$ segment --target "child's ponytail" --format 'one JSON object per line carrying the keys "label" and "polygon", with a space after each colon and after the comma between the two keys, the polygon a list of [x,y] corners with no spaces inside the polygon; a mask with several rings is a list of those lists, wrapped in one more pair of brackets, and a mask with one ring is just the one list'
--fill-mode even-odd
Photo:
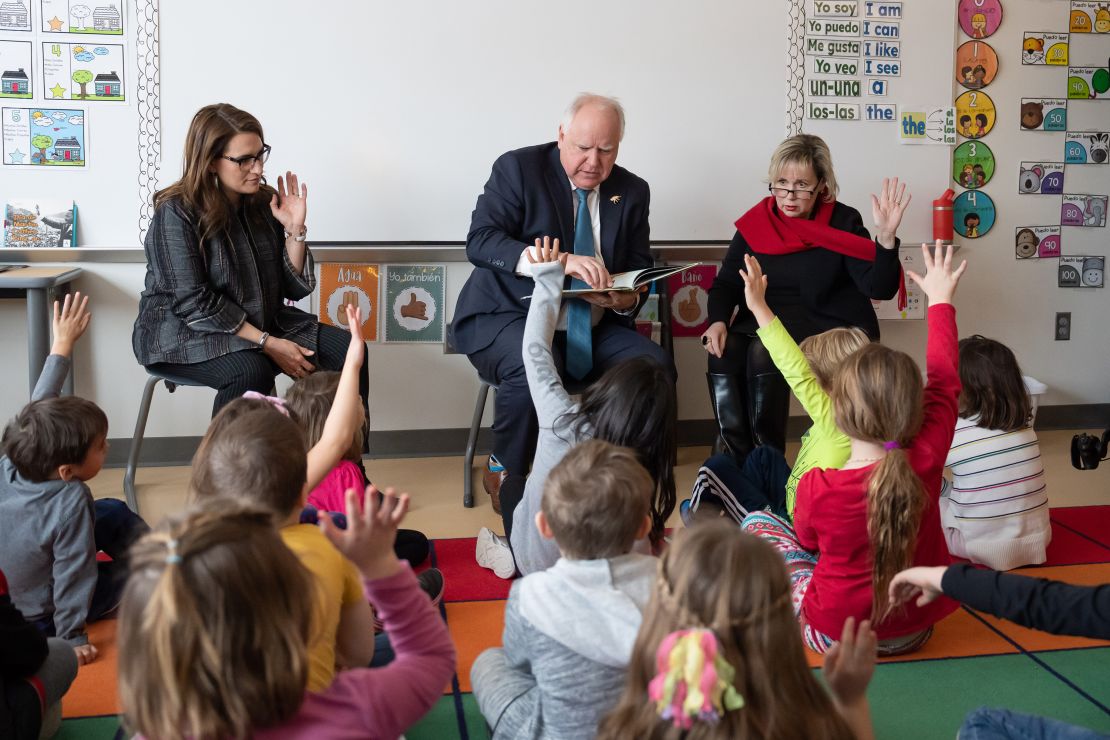
{"label": "child's ponytail", "polygon": [[911,565],[926,496],[923,484],[911,466],[907,453],[895,442],[884,458],[876,465],[869,480],[868,491],[868,516],[867,523],[872,553],[873,606],[871,618],[874,624],[883,620],[890,612],[887,593],[890,582],[897,573]]}
{"label": "child's ponytail", "polygon": [[905,448],[913,439],[921,427],[923,386],[919,368],[908,355],[878,344],[869,344],[851,355],[841,366],[834,379],[831,395],[837,425],[849,438],[884,445],[887,453],[873,468],[868,485],[868,529],[872,555],[873,606],[872,619],[877,623],[888,615],[887,587],[895,574],[911,564],[926,497],[923,485],[911,466]]}

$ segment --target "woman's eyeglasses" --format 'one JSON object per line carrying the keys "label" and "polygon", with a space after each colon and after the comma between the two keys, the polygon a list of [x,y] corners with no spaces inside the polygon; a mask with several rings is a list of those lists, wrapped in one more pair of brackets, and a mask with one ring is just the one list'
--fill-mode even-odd
{"label": "woman's eyeglasses", "polygon": [[271,149],[270,145],[264,144],[262,150],[256,155],[245,155],[237,157],[233,157],[221,155],[222,158],[237,164],[242,172],[248,172],[252,169],[255,162],[256,161],[264,165],[270,155]]}
{"label": "woman's eyeglasses", "polygon": [[817,191],[816,188],[812,190],[786,188],[777,186],[769,185],[768,188],[771,193],[778,197],[786,198],[792,195],[799,200],[807,200],[812,199]]}

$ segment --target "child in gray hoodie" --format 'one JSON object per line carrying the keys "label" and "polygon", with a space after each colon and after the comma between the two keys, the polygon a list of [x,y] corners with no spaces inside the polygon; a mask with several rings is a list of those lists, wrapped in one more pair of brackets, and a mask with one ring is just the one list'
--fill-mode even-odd
{"label": "child in gray hoodie", "polygon": [[473,690],[483,714],[493,731],[493,738],[578,738],[594,736],[599,720],[615,703],[625,682],[627,665],[656,574],[657,560],[651,556],[631,552],[634,542],[646,535],[652,525],[651,504],[654,483],[633,452],[596,439],[583,442],[566,454],[548,476],[535,526],[543,538],[553,539],[562,555],[551,568],[525,576],[512,585],[506,607],[503,647],[488,649],[477,658],[471,670]]}

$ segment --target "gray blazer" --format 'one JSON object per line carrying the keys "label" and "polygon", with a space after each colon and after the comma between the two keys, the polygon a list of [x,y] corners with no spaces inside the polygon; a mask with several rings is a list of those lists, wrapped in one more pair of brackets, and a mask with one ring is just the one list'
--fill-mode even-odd
{"label": "gray blazer", "polygon": [[286,252],[282,226],[274,219],[264,198],[245,199],[222,234],[200,242],[197,219],[176,199],[164,203],[156,209],[144,245],[148,268],[132,339],[135,356],[142,365],[161,363],[189,364],[209,360],[235,351],[257,349],[255,344],[234,335],[245,321],[272,335],[287,338],[308,349],[317,350],[318,318],[285,304],[285,299],[298,300],[312,293],[315,283],[312,255],[307,252],[303,272],[295,272]]}

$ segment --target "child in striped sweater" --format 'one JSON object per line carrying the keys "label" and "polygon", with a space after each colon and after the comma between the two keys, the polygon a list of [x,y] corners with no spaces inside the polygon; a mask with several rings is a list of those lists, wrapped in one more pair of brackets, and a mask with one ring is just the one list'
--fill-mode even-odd
{"label": "child in striped sweater", "polygon": [[1048,500],[1040,450],[1031,419],[1031,404],[1017,360],[1009,348],[994,340],[977,335],[959,341],[959,367],[962,389],[959,399],[959,417],[946,465],[952,472],[952,480],[945,480],[940,503],[941,519],[950,553],[1000,571],[1044,562],[1051,537]]}

